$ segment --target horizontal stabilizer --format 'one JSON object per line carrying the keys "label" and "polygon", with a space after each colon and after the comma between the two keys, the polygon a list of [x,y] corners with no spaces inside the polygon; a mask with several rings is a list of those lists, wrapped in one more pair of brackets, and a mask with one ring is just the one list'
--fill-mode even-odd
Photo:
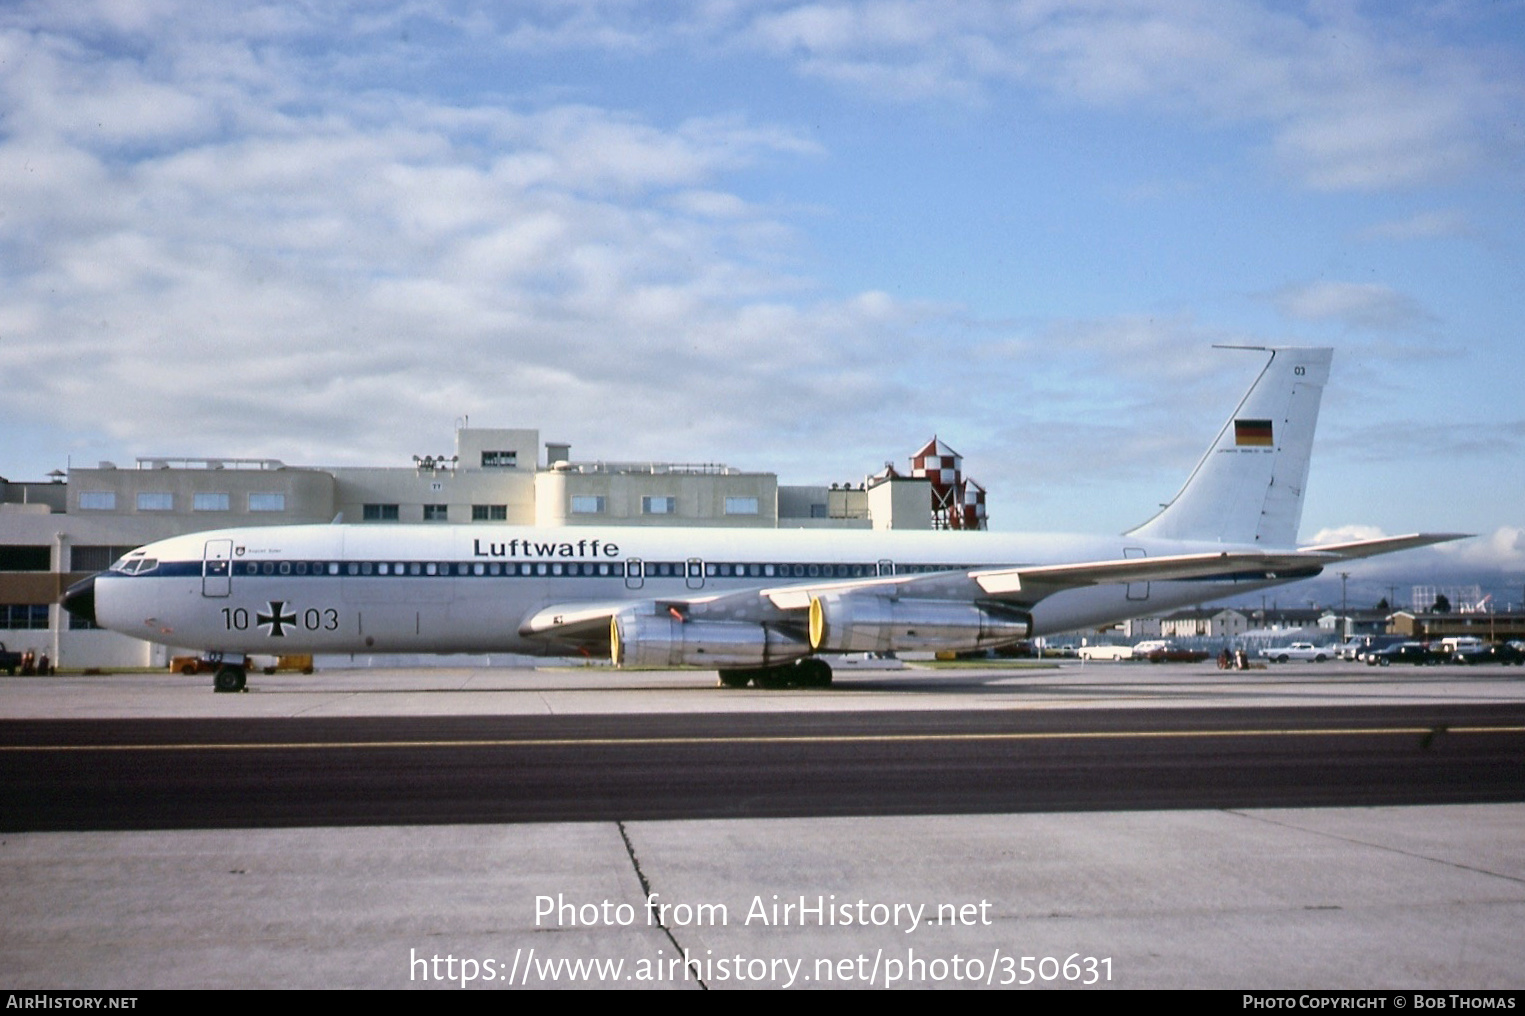
{"label": "horizontal stabilizer", "polygon": [[1420,533],[1401,536],[1388,537],[1334,544],[1326,544],[1302,548],[1303,552],[1334,555],[1343,559],[1357,559],[1463,539],[1471,538],[1474,534],[1441,533],[1429,534]]}

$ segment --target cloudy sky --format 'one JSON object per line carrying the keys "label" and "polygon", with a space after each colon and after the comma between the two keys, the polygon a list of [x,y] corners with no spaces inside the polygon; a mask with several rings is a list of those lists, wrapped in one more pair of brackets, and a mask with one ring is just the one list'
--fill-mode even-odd
{"label": "cloudy sky", "polygon": [[1261,363],[1259,354],[1213,350],[1213,344],[1327,344],[1336,347],[1302,535],[1449,530],[1483,534],[1470,544],[1367,566],[1369,578],[1473,569],[1518,601],[1525,576],[1525,343],[1525,6],[1520,1],[1252,3],[1229,0],[842,0],[213,3],[166,0],[58,0],[0,6],[0,425],[7,478],[147,454],[259,456],[306,464],[398,463],[451,449],[454,425],[535,427],[585,458],[723,461],[799,483],[858,480],[937,434],[964,454],[968,472],[989,487],[994,528],[1122,531],[1172,495]]}

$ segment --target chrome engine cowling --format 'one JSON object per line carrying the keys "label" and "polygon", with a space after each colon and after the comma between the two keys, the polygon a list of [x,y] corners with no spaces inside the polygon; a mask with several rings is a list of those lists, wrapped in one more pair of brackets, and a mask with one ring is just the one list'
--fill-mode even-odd
{"label": "chrome engine cowling", "polygon": [[643,613],[632,610],[616,614],[611,621],[611,657],[616,667],[650,667],[689,666],[740,668],[766,667],[786,663],[810,655],[810,647],[799,637],[774,627],[754,622],[682,620],[667,613]]}
{"label": "chrome engine cowling", "polygon": [[812,598],[809,611],[810,648],[824,652],[963,651],[995,647],[1019,641],[1030,636],[1032,625],[1030,614],[999,604],[984,604],[961,601],[897,598],[874,593],[828,593]]}

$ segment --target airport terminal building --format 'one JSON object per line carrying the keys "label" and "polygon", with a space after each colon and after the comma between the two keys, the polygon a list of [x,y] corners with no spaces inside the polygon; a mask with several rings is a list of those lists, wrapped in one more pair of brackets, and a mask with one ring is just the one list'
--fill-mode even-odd
{"label": "airport terminal building", "polygon": [[94,468],[73,468],[42,482],[0,482],[0,639],[11,652],[30,651],[68,669],[160,666],[169,662],[166,648],[84,625],[57,604],[71,582],[105,568],[130,549],[170,536],[229,527],[331,523],[388,524],[707,526],[773,528],[930,529],[937,523],[935,482],[922,475],[902,476],[890,468],[859,483],[782,487],[774,473],[750,472],[715,463],[576,461],[565,444],[541,444],[538,430],[464,428],[457,430],[455,455],[414,457],[409,465],[366,467],[294,467],[272,459],[144,457],[125,468],[105,461]]}

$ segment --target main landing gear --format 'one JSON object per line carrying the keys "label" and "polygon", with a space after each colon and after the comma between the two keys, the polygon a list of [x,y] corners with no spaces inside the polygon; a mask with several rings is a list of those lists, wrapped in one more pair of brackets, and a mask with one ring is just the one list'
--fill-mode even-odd
{"label": "main landing gear", "polygon": [[719,686],[730,688],[742,688],[750,684],[763,689],[779,689],[792,687],[811,688],[822,688],[830,686],[833,677],[831,667],[823,660],[812,657],[779,666],[758,668],[723,669],[719,671]]}

